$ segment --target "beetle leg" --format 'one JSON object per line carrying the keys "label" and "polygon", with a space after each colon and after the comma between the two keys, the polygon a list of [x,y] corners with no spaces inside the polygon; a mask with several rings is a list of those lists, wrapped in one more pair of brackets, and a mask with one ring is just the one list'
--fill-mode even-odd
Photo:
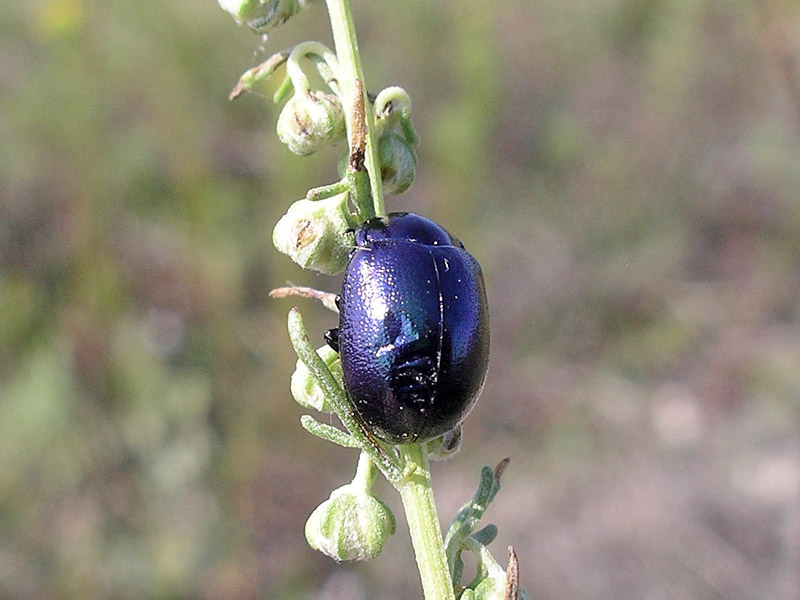
{"label": "beetle leg", "polygon": [[339,328],[331,328],[326,331],[324,335],[324,340],[334,351],[339,352]]}

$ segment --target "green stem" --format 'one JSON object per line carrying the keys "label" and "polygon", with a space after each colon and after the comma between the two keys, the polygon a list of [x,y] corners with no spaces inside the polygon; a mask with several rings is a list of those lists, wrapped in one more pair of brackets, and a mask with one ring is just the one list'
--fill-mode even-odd
{"label": "green stem", "polygon": [[[366,96],[366,91],[353,18],[349,0],[326,0],[330,18],[336,52],[339,63],[339,84],[347,122],[348,132],[352,132],[352,111],[356,89],[356,80],[361,80],[363,89],[362,93]],[[374,121],[372,107],[365,96],[364,101],[367,129],[367,138],[365,162],[369,175],[375,214],[379,216],[385,215],[382,184],[376,141],[372,125]]]}
{"label": "green stem", "polygon": [[373,485],[376,474],[376,470],[374,465],[366,453],[362,452],[360,455],[356,473],[353,482],[361,487],[365,493],[369,493]]}
{"label": "green stem", "polygon": [[[420,443],[399,446],[408,476],[394,482],[402,498],[426,600],[455,600],[431,483],[429,462],[425,446]],[[330,18],[336,52],[339,64],[339,86],[347,120],[348,132],[352,135],[353,127],[352,118],[356,93],[362,93],[366,125],[366,143],[365,162],[368,173],[375,216],[386,215],[385,211],[379,159],[375,134],[373,109],[366,97],[366,91],[353,18],[349,0],[326,0]],[[357,81],[361,82],[361,87],[357,87]]]}
{"label": "green stem", "polygon": [[454,600],[454,593],[445,552],[431,484],[429,461],[424,443],[399,446],[406,466],[405,471],[410,474],[398,487],[405,511],[426,600]]}

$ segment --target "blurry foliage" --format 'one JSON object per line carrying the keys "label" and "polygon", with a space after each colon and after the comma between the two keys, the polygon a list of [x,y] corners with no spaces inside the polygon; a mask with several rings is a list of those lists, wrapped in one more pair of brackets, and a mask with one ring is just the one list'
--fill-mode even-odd
{"label": "blurry foliage", "polygon": [[[389,208],[420,211],[456,231],[486,271],[493,316],[493,362],[483,400],[466,424],[463,454],[439,470],[443,521],[461,504],[480,465],[510,453],[514,457],[492,517],[518,549],[523,582],[534,598],[796,598],[798,467],[800,233],[798,72],[800,11],[789,1],[618,0],[598,3],[513,0],[492,5],[476,0],[384,2],[354,1],[370,89],[397,83],[409,90],[422,142],[417,182],[402,201],[389,199]],[[333,566],[305,546],[301,524],[329,489],[351,474],[349,462],[300,430],[287,383],[295,361],[284,330],[288,302],[267,300],[267,291],[287,281],[335,289],[333,281],[301,272],[271,249],[270,232],[277,219],[308,187],[335,180],[336,154],[304,161],[284,151],[275,137],[271,88],[229,104],[226,95],[240,73],[264,57],[259,40],[233,24],[214,2],[13,1],[0,4],[0,500],[0,598],[303,598],[315,596]],[[379,560],[361,567],[364,583],[340,597],[417,598],[407,579],[411,551],[396,539]],[[267,53],[304,39],[330,40],[323,6],[318,5],[263,42]],[[331,314],[304,303],[310,332],[332,325]],[[320,597],[339,598],[329,585]]]}

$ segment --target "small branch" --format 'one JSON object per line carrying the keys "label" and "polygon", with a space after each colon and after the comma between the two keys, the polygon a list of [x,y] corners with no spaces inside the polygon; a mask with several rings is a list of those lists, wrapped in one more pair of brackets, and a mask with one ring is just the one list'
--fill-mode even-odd
{"label": "small branch", "polygon": [[339,310],[336,304],[336,294],[327,292],[304,286],[288,286],[271,290],[268,295],[272,298],[278,298],[301,297],[320,301],[325,307],[338,314]]}
{"label": "small branch", "polygon": [[246,91],[250,91],[256,85],[270,77],[277,69],[287,61],[293,48],[286,48],[274,54],[265,61],[257,66],[250,69],[241,76],[238,82],[229,95],[229,100],[234,100]]}
{"label": "small branch", "polygon": [[303,415],[300,420],[302,427],[310,433],[322,439],[341,446],[351,448],[360,448],[359,444],[351,435],[332,426],[320,422],[309,415]]}
{"label": "small branch", "polygon": [[306,199],[314,201],[321,200],[349,191],[350,186],[345,178],[335,183],[322,186],[308,190],[306,195]]}

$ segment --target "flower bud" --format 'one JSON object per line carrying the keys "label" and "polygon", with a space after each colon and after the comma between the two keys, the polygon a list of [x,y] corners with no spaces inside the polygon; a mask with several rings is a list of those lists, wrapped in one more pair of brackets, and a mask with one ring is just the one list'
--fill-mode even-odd
{"label": "flower bud", "polygon": [[334,490],[329,498],[315,509],[306,523],[305,532],[307,540],[310,546],[337,561],[348,560],[364,560],[372,558],[380,554],[386,541],[394,533],[396,528],[394,516],[385,504],[359,487],[351,483]]}
{"label": "flower bud", "polygon": [[300,155],[309,155],[326,146],[334,144],[345,136],[345,117],[341,102],[337,96],[319,91],[310,90],[296,93],[286,104],[278,117],[277,132],[281,141],[286,144],[293,153]]}
{"label": "flower bud", "polygon": [[[301,406],[314,409],[320,412],[331,412],[327,398],[315,379],[302,361],[298,360],[295,371],[291,377],[291,392],[294,398]],[[337,382],[343,387],[343,376],[340,356],[329,345],[325,345],[316,350],[330,370]]]}
{"label": "flower bud", "polygon": [[416,153],[411,145],[401,136],[394,132],[389,132],[380,137],[378,145],[381,175],[385,191],[391,194],[399,194],[407,190],[413,182],[415,175],[417,160]]}
{"label": "flower bud", "polygon": [[451,457],[460,450],[462,438],[462,428],[459,424],[458,426],[444,434],[427,442],[426,446],[430,460],[443,460]]}
{"label": "flower bud", "polygon": [[237,22],[246,24],[254,31],[261,33],[280,25],[297,12],[317,0],[218,0],[221,7],[235,18]]}
{"label": "flower bud", "polygon": [[315,270],[330,275],[343,271],[346,266],[350,251],[354,244],[352,230],[357,225],[347,206],[347,194],[342,194],[322,200],[301,199],[292,204],[287,212],[277,223],[273,232],[273,243],[280,252],[288,255],[302,267]]}

